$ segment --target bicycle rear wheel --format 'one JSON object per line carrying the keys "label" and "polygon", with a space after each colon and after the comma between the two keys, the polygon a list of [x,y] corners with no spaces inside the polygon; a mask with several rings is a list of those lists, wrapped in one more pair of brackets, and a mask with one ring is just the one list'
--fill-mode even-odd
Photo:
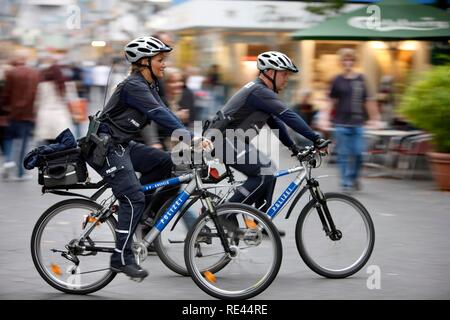
{"label": "bicycle rear wheel", "polygon": [[[218,233],[217,228],[209,213],[204,213],[196,222],[187,237],[185,247],[185,259],[187,268],[195,283],[205,292],[217,298],[234,300],[252,298],[266,289],[275,278],[281,265],[282,255],[282,243],[276,228],[267,216],[251,206],[234,203],[227,203],[216,207],[217,215],[226,235],[226,240],[231,248],[231,253],[226,253]],[[221,270],[214,272],[208,269],[225,256],[230,260]],[[205,228],[211,231],[205,234]]]}
{"label": "bicycle rear wheel", "polygon": [[[63,292],[74,294],[87,294],[99,290],[112,281],[116,274],[110,270],[110,256],[115,247],[115,230],[117,226],[116,220],[111,215],[104,223],[99,223],[95,217],[102,208],[98,203],[84,199],[68,199],[60,202],[47,209],[38,220],[33,231],[31,241],[31,253],[35,267],[43,279],[53,287]],[[94,224],[96,226],[81,245],[77,239],[82,233],[84,228],[88,228]],[[96,252],[95,248],[106,248],[105,252]]]}
{"label": "bicycle rear wheel", "polygon": [[366,208],[356,199],[348,195],[337,193],[325,193],[325,198],[332,220],[337,230],[336,234],[326,234],[317,210],[324,207],[312,199],[303,209],[297,221],[295,233],[297,248],[302,258],[308,267],[318,274],[328,278],[344,278],[352,275],[361,269],[367,262],[373,250],[375,239],[375,232],[373,222]]}

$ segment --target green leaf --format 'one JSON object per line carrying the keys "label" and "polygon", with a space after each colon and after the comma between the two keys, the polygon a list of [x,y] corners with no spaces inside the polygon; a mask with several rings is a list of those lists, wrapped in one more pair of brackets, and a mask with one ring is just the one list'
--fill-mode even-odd
{"label": "green leaf", "polygon": [[438,152],[450,153],[450,65],[434,66],[431,70],[420,75],[414,83],[406,88],[399,107],[399,113],[411,122],[415,126],[432,134],[435,147]]}

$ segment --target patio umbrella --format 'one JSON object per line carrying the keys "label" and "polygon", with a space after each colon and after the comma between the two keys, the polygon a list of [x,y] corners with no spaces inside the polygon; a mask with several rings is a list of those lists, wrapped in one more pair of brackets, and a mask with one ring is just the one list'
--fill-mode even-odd
{"label": "patio umbrella", "polygon": [[339,16],[330,18],[310,28],[294,32],[291,36],[293,40],[354,40],[365,41],[374,40],[389,41],[389,46],[391,57],[391,61],[392,75],[396,78],[397,73],[395,63],[395,59],[398,49],[398,40],[447,41],[450,37],[450,16],[446,11],[429,6],[419,4],[406,0],[390,0],[380,2],[366,6]]}
{"label": "patio umbrella", "polygon": [[405,0],[391,0],[370,5],[342,15],[331,18],[313,27],[292,33],[292,38],[296,40],[383,40],[387,41],[392,40],[441,40],[450,39],[450,15],[445,11],[425,5],[418,4]]}

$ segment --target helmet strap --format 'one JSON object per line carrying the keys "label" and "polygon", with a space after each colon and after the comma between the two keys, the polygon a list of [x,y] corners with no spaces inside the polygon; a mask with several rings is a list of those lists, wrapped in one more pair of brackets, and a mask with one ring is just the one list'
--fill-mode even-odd
{"label": "helmet strap", "polygon": [[152,78],[157,91],[159,91],[159,83],[158,79],[154,73],[152,68],[151,65],[151,57],[149,57],[147,58],[148,64],[148,69],[150,70],[151,76]]}
{"label": "helmet strap", "polygon": [[150,71],[150,74],[154,84],[158,92],[159,90],[159,83],[158,79],[154,73],[152,68],[151,65],[151,57],[148,57],[147,59],[148,65],[143,64],[141,63],[137,64],[138,66],[146,68]]}
{"label": "helmet strap", "polygon": [[263,76],[267,78],[267,79],[271,81],[273,87],[273,91],[276,93],[278,93],[278,90],[276,86],[276,82],[277,70],[273,69],[271,70],[274,70],[274,74],[273,78],[269,77],[265,72],[266,71],[262,71]]}

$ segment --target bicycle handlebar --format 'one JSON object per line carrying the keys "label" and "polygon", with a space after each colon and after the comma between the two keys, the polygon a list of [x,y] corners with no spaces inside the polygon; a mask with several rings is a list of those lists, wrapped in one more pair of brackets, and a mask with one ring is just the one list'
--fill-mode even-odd
{"label": "bicycle handlebar", "polygon": [[296,157],[297,157],[300,162],[302,162],[308,160],[307,158],[315,154],[316,154],[317,150],[320,150],[328,146],[331,142],[331,140],[324,140],[323,142],[318,145],[314,146],[308,146],[295,155],[292,155]]}

